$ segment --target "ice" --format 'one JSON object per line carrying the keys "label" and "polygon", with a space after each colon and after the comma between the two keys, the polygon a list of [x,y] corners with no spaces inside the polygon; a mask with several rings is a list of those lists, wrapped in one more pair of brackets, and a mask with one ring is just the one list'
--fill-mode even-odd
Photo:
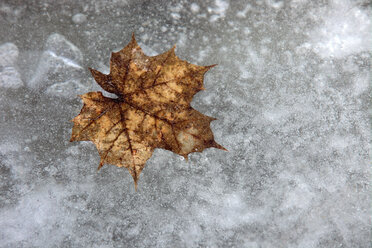
{"label": "ice", "polygon": [[65,82],[57,83],[56,83],[52,85],[46,89],[46,93],[50,95],[63,97],[68,98],[72,97],[79,94],[83,94],[87,92],[89,89],[80,82],[80,80],[73,79]]}
{"label": "ice", "polygon": [[225,13],[229,6],[229,2],[225,0],[215,0],[214,7],[208,7],[208,12],[212,14],[209,21],[214,22],[221,18],[225,17]]}
{"label": "ice", "polygon": [[181,18],[180,14],[176,12],[172,12],[174,13],[171,13],[172,18],[177,20]]}
{"label": "ice", "polygon": [[[8,246],[17,242],[19,243],[26,240],[30,240],[34,245],[41,246],[46,246],[52,240],[52,244],[57,241],[52,236],[59,238],[60,237],[55,235],[49,236],[54,232],[51,230],[51,225],[55,220],[56,215],[54,209],[57,204],[53,202],[58,200],[53,197],[57,188],[53,188],[54,193],[46,191],[44,192],[38,192],[32,193],[22,199],[17,208],[10,211],[5,211],[1,213],[1,218],[0,227],[6,232],[2,232],[1,241],[2,246]],[[37,236],[38,240],[36,242],[32,238]],[[45,227],[49,227],[46,230]],[[63,215],[63,213],[58,213]]]}
{"label": "ice", "polygon": [[75,63],[80,64],[81,62],[82,64],[83,56],[80,50],[63,36],[57,33],[54,33],[49,36],[46,41],[45,47],[44,47],[46,51],[55,55],[55,56],[60,57],[62,60],[75,61],[71,63]]}
{"label": "ice", "polygon": [[18,20],[25,14],[27,6],[13,6],[9,4],[2,2],[0,6],[0,11],[2,18],[4,18],[7,22],[12,24],[17,23]]}
{"label": "ice", "polygon": [[80,65],[83,60],[83,56],[80,50],[63,36],[59,34],[55,33],[49,36],[44,47],[44,51],[41,56],[37,67],[33,76],[27,85],[31,88],[44,91],[52,95],[56,95],[66,97],[83,93],[88,88],[80,82],[84,68]]}
{"label": "ice", "polygon": [[85,15],[81,13],[77,13],[79,14],[75,14],[72,18],[73,22],[76,24],[81,24],[85,22],[86,22],[87,18],[86,15]]}
{"label": "ice", "polygon": [[16,63],[18,58],[19,52],[19,51],[16,45],[12,43],[5,43],[0,46],[0,65],[1,67],[14,66]]}
{"label": "ice", "polygon": [[193,2],[190,6],[191,11],[194,13],[195,13],[199,12],[200,8],[198,4],[194,3]]}
{"label": "ice", "polygon": [[22,87],[23,83],[20,75],[17,69],[17,61],[19,53],[18,49],[16,45],[12,43],[5,43],[0,46],[0,87],[16,89]]}
{"label": "ice", "polygon": [[268,6],[273,8],[278,9],[282,8],[284,5],[284,1],[272,0],[267,0],[265,1]]}
{"label": "ice", "polygon": [[250,9],[251,11],[251,5],[249,4],[247,4],[244,9],[241,10],[237,12],[237,17],[244,18],[245,18],[247,14],[249,11]]}
{"label": "ice", "polygon": [[19,72],[13,67],[4,67],[0,72],[0,87],[9,88],[18,88],[23,86],[23,83],[20,76]]}
{"label": "ice", "polygon": [[[272,0],[252,1],[237,0],[149,1],[138,0],[112,1],[95,0],[62,4],[41,1],[0,3],[0,199],[0,247],[276,247],[369,247],[371,234],[370,107],[371,54],[371,6],[368,0],[312,1],[308,0],[276,1]],[[194,96],[191,106],[204,114],[217,118],[211,125],[216,141],[227,148],[228,152],[211,148],[190,155],[188,160],[169,151],[157,148],[140,176],[137,193],[130,175],[126,169],[108,165],[97,171],[100,158],[93,142],[70,142],[72,119],[79,113],[83,104],[77,95],[92,91],[103,91],[93,80],[87,67],[109,73],[111,52],[120,50],[130,41],[132,32],[145,53],[152,56],[165,52],[175,45],[177,57],[194,64],[202,65],[219,64],[205,75],[204,90]]]}
{"label": "ice", "polygon": [[323,58],[335,57],[336,58],[342,58],[348,55],[365,51],[370,51],[372,47],[371,24],[371,19],[367,12],[365,12],[354,6],[352,2],[347,0],[341,0],[337,1],[331,1],[331,8],[326,10],[319,10],[322,14],[322,19],[324,25],[314,30],[310,33],[314,45],[313,49],[317,54]]}

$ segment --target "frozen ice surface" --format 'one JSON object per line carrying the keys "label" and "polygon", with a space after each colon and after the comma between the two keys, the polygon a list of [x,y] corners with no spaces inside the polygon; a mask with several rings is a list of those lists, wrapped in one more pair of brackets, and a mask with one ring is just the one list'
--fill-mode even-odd
{"label": "frozen ice surface", "polygon": [[342,59],[344,57],[348,55],[357,53],[368,50],[371,50],[372,45],[371,26],[371,19],[369,13],[361,10],[355,7],[352,1],[342,0],[337,1],[333,1],[330,3],[332,8],[321,10],[322,14],[322,18],[325,24],[320,27],[318,27],[309,34],[314,38],[312,40],[313,44],[312,46],[314,51],[321,57],[334,57]]}
{"label": "frozen ice surface", "polygon": [[[0,3],[0,155],[0,247],[287,247],[369,247],[371,235],[370,146],[370,128],[371,6],[368,0],[354,1],[267,0],[261,1],[227,0],[159,1],[130,0],[122,1],[15,1],[5,0]],[[176,54],[181,58],[200,65],[219,64],[205,76],[205,90],[195,96],[191,106],[203,113],[218,118],[211,124],[216,140],[227,148],[229,152],[213,149],[191,155],[188,162],[181,157],[164,150],[156,150],[141,175],[138,192],[134,191],[133,181],[127,170],[107,165],[97,172],[99,156],[92,142],[69,142],[72,124],[68,121],[78,114],[82,106],[77,94],[101,89],[92,80],[88,67],[108,72],[110,54],[128,44],[132,31],[147,54],[154,55],[165,51],[177,44]]]}
{"label": "frozen ice surface", "polygon": [[13,66],[16,64],[17,58],[18,60],[19,51],[16,45],[12,43],[6,43],[0,46],[0,66],[2,67]]}
{"label": "frozen ice surface", "polygon": [[32,78],[28,83],[28,87],[38,90],[44,90],[48,87],[52,86],[57,83],[67,82],[67,85],[71,78],[75,79],[80,78],[83,72],[83,69],[80,64],[84,60],[81,51],[73,44],[60,34],[54,33],[49,36],[44,47],[44,51],[40,57],[38,65]]}
{"label": "frozen ice surface", "polygon": [[74,96],[78,94],[83,94],[87,92],[88,91],[88,87],[84,86],[85,85],[80,82],[80,80],[73,79],[65,82],[57,83],[54,84],[48,87],[45,92],[50,95],[68,98],[72,96]]}
{"label": "frozen ice surface", "polygon": [[1,69],[0,74],[0,87],[9,88],[18,88],[24,85],[22,81],[19,72],[13,67],[5,67]]}
{"label": "frozen ice surface", "polygon": [[16,67],[16,63],[18,58],[19,53],[18,49],[16,45],[12,43],[7,43],[0,45],[0,89],[1,87],[8,88],[18,88],[23,86],[23,83],[20,75]]}

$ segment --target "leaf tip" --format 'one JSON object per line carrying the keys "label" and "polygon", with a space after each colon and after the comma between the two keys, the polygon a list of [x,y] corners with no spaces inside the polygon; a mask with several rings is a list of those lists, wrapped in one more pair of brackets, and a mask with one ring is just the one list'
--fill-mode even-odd
{"label": "leaf tip", "polygon": [[102,168],[104,164],[103,161],[101,161],[97,169],[98,172],[101,168]]}
{"label": "leaf tip", "polygon": [[209,69],[210,69],[218,65],[219,64],[214,64],[206,66],[205,67]]}
{"label": "leaf tip", "polygon": [[209,122],[211,122],[217,120],[217,118],[208,116],[209,120]]}
{"label": "leaf tip", "polygon": [[226,151],[228,151],[228,150],[216,142],[214,141],[213,140],[212,147]]}
{"label": "leaf tip", "polygon": [[132,34],[130,44],[134,45],[135,47],[138,46],[135,36],[135,34],[133,31]]}
{"label": "leaf tip", "polygon": [[134,182],[135,190],[137,193],[138,183],[138,179],[140,179],[136,176],[138,175],[133,175],[132,173],[132,175]]}
{"label": "leaf tip", "polygon": [[137,181],[134,182],[135,186],[135,190],[137,193],[138,186]]}
{"label": "leaf tip", "polygon": [[189,159],[188,158],[188,154],[184,154],[186,155],[180,155],[183,156],[187,163]]}
{"label": "leaf tip", "polygon": [[172,56],[176,56],[175,52],[176,46],[175,44],[171,49],[170,49],[164,54],[168,54]]}
{"label": "leaf tip", "polygon": [[203,74],[205,73],[212,68],[216,66],[217,66],[217,64],[213,64],[213,65],[204,66],[200,66],[201,68],[200,72]]}
{"label": "leaf tip", "polygon": [[103,74],[98,71],[90,67],[88,67],[88,68],[91,73],[93,77],[96,77],[96,75]]}
{"label": "leaf tip", "polygon": [[140,166],[134,166],[134,168],[132,168],[128,167],[128,169],[134,181],[135,190],[137,191],[138,182],[139,178],[139,176],[143,168]]}

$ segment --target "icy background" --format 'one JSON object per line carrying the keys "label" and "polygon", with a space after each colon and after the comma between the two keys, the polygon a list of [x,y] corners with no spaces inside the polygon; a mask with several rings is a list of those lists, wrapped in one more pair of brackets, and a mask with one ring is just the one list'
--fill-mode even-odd
{"label": "icy background", "polygon": [[[116,0],[108,4],[104,1],[26,1],[0,0],[0,247],[299,247],[369,247],[371,234],[370,147],[371,134],[369,121],[371,52],[371,6],[368,0],[356,1],[341,0],[327,1],[296,0],[288,1],[267,0],[263,1],[228,0],[162,1]],[[72,124],[69,120],[78,114],[82,106],[77,94],[100,89],[89,74],[87,66],[107,72],[111,51],[116,51],[128,44],[133,30],[145,52],[150,55],[161,53],[177,44],[176,54],[181,58],[200,65],[220,64],[205,75],[206,90],[197,94],[191,105],[202,113],[218,118],[212,125],[216,141],[226,147],[229,152],[213,149],[191,155],[189,163],[169,151],[157,149],[141,175],[138,192],[134,191],[133,181],[127,170],[108,165],[98,172],[99,155],[91,142],[69,142]]]}

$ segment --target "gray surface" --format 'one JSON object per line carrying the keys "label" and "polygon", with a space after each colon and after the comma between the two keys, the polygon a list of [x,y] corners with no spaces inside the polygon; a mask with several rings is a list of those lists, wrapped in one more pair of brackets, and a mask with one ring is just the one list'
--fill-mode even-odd
{"label": "gray surface", "polygon": [[[279,1],[271,0],[254,2],[225,0],[199,1],[114,1],[110,4],[99,1],[19,1],[1,0],[0,8],[0,247],[369,247],[371,224],[370,213],[369,92],[371,44],[371,8],[368,1],[313,1],[307,0]],[[133,181],[127,170],[108,165],[98,172],[99,155],[91,142],[69,143],[72,124],[68,121],[78,114],[82,105],[76,94],[98,89],[88,72],[87,67],[108,71],[110,53],[126,45],[133,31],[147,54],[158,54],[177,44],[176,54],[180,57],[198,65],[220,64],[207,74],[205,81],[206,90],[197,94],[191,105],[202,113],[218,118],[212,125],[216,140],[230,151],[211,149],[191,155],[189,163],[169,151],[156,150],[140,177],[138,193],[134,191]]]}

